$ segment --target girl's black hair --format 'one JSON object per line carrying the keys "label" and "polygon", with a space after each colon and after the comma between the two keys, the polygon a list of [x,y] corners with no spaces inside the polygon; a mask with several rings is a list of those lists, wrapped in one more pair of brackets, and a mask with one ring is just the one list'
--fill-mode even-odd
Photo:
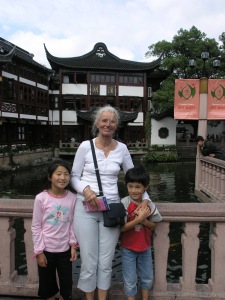
{"label": "girl's black hair", "polygon": [[144,187],[146,187],[148,186],[150,182],[150,178],[149,174],[146,170],[142,165],[138,165],[140,166],[136,166],[128,170],[125,176],[125,184],[127,185],[128,183],[135,182],[141,183]]}
{"label": "girl's black hair", "polygon": [[70,175],[71,173],[71,168],[70,164],[66,161],[61,159],[55,159],[57,160],[53,160],[49,165],[47,169],[47,179],[45,187],[47,189],[51,188],[51,181],[49,180],[52,176],[52,175],[57,168],[57,167],[61,166],[67,169]]}

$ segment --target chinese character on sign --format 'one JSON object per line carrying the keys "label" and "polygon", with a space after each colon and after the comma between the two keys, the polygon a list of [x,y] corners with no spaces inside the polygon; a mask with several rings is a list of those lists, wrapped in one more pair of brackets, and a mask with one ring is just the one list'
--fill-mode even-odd
{"label": "chinese character on sign", "polygon": [[109,85],[111,86],[107,86],[107,93],[108,97],[109,95],[114,96],[115,94],[115,86],[113,85]]}
{"label": "chinese character on sign", "polygon": [[95,84],[91,85],[91,94],[94,95],[99,95],[100,93],[100,86]]}

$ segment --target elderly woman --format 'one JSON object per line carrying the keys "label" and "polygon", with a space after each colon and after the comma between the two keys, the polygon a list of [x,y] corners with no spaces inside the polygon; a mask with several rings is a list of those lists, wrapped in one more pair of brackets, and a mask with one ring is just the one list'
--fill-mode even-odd
{"label": "elderly woman", "polygon": [[[82,203],[83,200],[88,200],[93,206],[98,201],[96,197],[99,193],[99,189],[95,171],[90,141],[83,141],[76,152],[72,169],[71,179],[71,183],[77,192],[77,199],[74,218],[74,231],[80,247],[81,267],[80,275],[77,287],[85,292],[87,300],[93,300],[96,287],[98,288],[98,300],[106,300],[107,294],[111,281],[112,265],[115,249],[120,233],[120,228],[114,227],[108,228],[103,225],[103,212],[86,212]],[[117,110],[110,106],[105,106],[99,108],[95,113],[92,130],[93,135],[96,136],[93,140],[103,191],[104,195],[109,203],[115,203],[120,201],[118,189],[118,174],[122,168],[125,174],[128,170],[134,166],[129,152],[126,145],[114,139],[113,137],[119,124],[119,115]],[[144,197],[149,199],[148,194]]]}

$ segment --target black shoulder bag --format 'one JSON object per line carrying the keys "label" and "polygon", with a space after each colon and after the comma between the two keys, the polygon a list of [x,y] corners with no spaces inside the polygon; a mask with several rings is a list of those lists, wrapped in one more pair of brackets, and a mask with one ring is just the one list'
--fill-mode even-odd
{"label": "black shoulder bag", "polygon": [[[103,211],[104,225],[106,227],[119,227],[124,225],[125,224],[125,220],[126,212],[124,205],[120,202],[118,203],[113,203],[109,204],[109,210]],[[101,195],[103,195],[103,192],[100,177],[97,161],[94,147],[93,140],[90,140],[93,157],[93,161],[94,161],[96,175],[99,187],[100,196]]]}

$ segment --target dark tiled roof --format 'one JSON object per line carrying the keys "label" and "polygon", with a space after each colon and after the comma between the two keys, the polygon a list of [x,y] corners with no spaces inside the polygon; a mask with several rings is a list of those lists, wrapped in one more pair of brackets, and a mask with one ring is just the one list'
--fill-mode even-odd
{"label": "dark tiled roof", "polygon": [[[138,115],[138,111],[130,112],[122,111],[118,108],[115,108],[118,110],[120,117],[120,119],[121,123],[125,123],[132,122],[136,119]],[[88,121],[92,121],[93,119],[93,115],[95,111],[98,107],[94,107],[96,108],[92,108],[89,110],[76,110],[78,116],[83,119]]]}
{"label": "dark tiled roof", "polygon": [[71,68],[90,70],[100,70],[129,71],[136,72],[146,71],[150,71],[159,66],[161,58],[158,59],[152,62],[145,63],[143,62],[138,62],[121,59],[109,52],[105,44],[103,43],[97,43],[94,47],[92,51],[84,55],[76,57],[64,58],[56,57],[50,54],[45,45],[44,45],[46,53],[47,58],[52,68],[57,71],[61,68]]}
{"label": "dark tiled roof", "polygon": [[26,65],[32,65],[40,70],[44,71],[48,73],[52,73],[52,70],[40,64],[34,60],[33,59],[33,54],[32,54],[21,48],[7,41],[0,37],[0,62],[3,66],[3,64],[11,61],[14,59],[19,61],[23,64]]}
{"label": "dark tiled roof", "polygon": [[154,112],[151,113],[151,118],[155,119],[155,120],[159,121],[167,117],[172,117],[173,119],[174,115],[174,108],[172,107],[173,108],[169,108],[165,111],[159,112],[160,113]]}
{"label": "dark tiled roof", "polygon": [[14,46],[10,52],[6,54],[4,54],[4,52],[3,48],[0,48],[0,65],[2,66],[11,61],[12,61],[12,58],[15,52],[16,46]]}

